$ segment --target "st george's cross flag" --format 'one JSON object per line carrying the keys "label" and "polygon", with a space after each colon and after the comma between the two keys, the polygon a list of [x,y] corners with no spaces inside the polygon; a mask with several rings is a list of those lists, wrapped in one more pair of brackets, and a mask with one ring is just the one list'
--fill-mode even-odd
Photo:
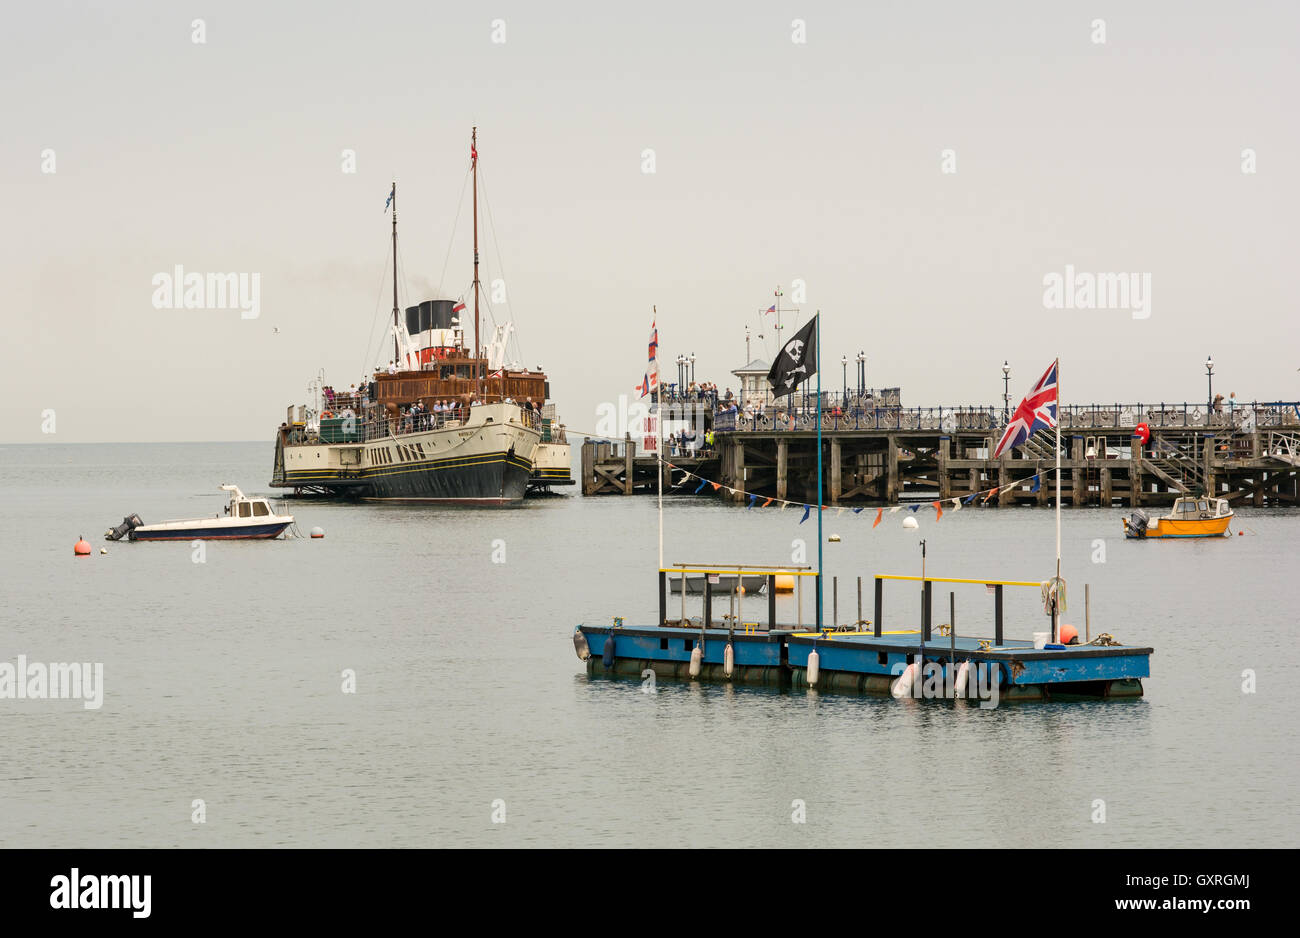
{"label": "st george's cross flag", "polygon": [[1001,439],[994,451],[993,457],[997,458],[1005,451],[1021,445],[1037,430],[1054,428],[1057,422],[1058,391],[1057,384],[1058,360],[1053,363],[1018,406],[1012,415]]}
{"label": "st george's cross flag", "polygon": [[767,377],[774,397],[780,397],[792,394],[799,385],[817,373],[817,327],[818,317],[815,316],[786,342],[776,357]]}
{"label": "st george's cross flag", "polygon": [[659,373],[657,359],[658,338],[657,333],[657,320],[652,320],[652,326],[648,346],[648,365],[641,384],[636,386],[642,398],[658,390]]}

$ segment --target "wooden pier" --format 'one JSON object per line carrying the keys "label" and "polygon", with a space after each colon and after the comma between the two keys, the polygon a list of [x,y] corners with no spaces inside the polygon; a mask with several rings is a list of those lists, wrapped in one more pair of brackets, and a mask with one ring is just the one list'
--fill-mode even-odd
{"label": "wooden pier", "polygon": [[[1278,402],[1216,412],[1205,405],[1095,405],[1064,408],[1062,414],[1061,497],[1066,505],[1164,505],[1182,494],[1211,493],[1240,505],[1297,504],[1300,457],[1300,404]],[[925,408],[848,414],[822,412],[824,502],[829,504],[860,503],[892,505],[904,501],[961,497],[1009,486],[989,503],[1049,505],[1054,495],[1054,432],[1040,432],[1012,453],[990,458],[1002,430],[1001,415],[988,408]],[[695,456],[666,456],[665,491],[695,491],[696,478],[684,483],[686,473],[721,484],[717,494],[741,503],[749,495],[808,503],[817,502],[816,423],[812,414],[796,413],[750,417],[721,414],[713,419],[714,450]],[[636,442],[629,438],[617,443],[585,444],[583,450],[583,495],[653,493],[656,488],[656,457],[637,455]],[[1139,422],[1148,425],[1151,439],[1142,447],[1133,435]]]}
{"label": "wooden pier", "polygon": [[[628,437],[618,443],[586,441],[582,448],[582,495],[622,494],[655,494],[659,490],[656,475],[659,462],[655,456],[637,455],[637,443]],[[682,489],[687,472],[706,478],[717,478],[720,463],[715,452],[706,452],[695,456],[668,456],[664,471],[664,492],[675,492]]]}

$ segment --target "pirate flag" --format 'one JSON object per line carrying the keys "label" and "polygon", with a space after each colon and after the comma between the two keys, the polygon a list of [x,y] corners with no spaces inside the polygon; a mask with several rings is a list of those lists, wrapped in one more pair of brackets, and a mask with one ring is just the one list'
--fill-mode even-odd
{"label": "pirate flag", "polygon": [[786,342],[777,355],[767,377],[775,398],[792,394],[799,385],[817,373],[817,315],[811,320]]}

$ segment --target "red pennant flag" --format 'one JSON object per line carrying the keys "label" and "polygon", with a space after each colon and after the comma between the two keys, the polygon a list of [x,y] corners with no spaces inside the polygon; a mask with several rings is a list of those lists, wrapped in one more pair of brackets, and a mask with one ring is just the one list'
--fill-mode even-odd
{"label": "red pennant flag", "polygon": [[877,526],[881,523],[883,512],[883,507],[877,510],[877,514],[872,526],[873,528]]}
{"label": "red pennant flag", "polygon": [[931,503],[935,508],[937,513],[936,516],[936,521],[940,520],[943,513],[941,505],[941,502],[937,500]]}

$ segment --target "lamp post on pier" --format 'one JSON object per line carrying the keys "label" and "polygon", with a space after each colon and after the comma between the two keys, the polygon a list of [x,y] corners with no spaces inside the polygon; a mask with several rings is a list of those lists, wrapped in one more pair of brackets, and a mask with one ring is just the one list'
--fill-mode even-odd
{"label": "lamp post on pier", "polygon": [[1213,402],[1212,379],[1214,363],[1211,356],[1207,355],[1205,366],[1207,374],[1207,422],[1213,411]]}
{"label": "lamp post on pier", "polygon": [[841,405],[843,405],[847,398],[847,369],[848,359],[846,354],[841,357],[842,367],[842,379],[843,388],[842,392]]}
{"label": "lamp post on pier", "polygon": [[688,359],[690,367],[690,380],[693,384],[695,380],[695,366],[696,358],[693,352],[691,353]]}
{"label": "lamp post on pier", "polygon": [[865,363],[866,359],[864,351],[860,350],[856,357],[858,365],[858,397],[861,399],[865,392]]}
{"label": "lamp post on pier", "polygon": [[1008,361],[1004,359],[1002,370],[1004,377],[1004,417],[1003,422],[1005,426],[1009,421],[1009,376],[1011,369]]}

